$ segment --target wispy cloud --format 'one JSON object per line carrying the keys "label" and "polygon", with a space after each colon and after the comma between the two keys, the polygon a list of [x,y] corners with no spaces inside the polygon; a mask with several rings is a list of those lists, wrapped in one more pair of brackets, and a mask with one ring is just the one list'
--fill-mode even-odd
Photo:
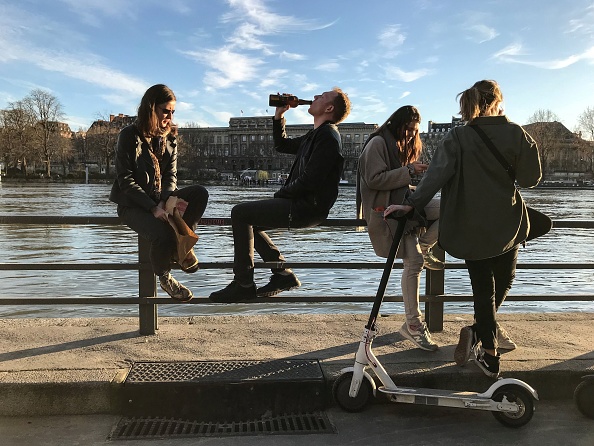
{"label": "wispy cloud", "polygon": [[521,44],[515,43],[504,48],[493,54],[492,58],[497,59],[504,61],[513,61],[518,56],[523,56],[525,53],[523,49]]}
{"label": "wispy cloud", "polygon": [[[230,33],[224,39],[226,44],[222,47],[181,52],[208,66],[211,70],[205,74],[204,81],[208,88],[229,88],[243,82],[252,81],[258,77],[260,68],[266,63],[266,59],[273,56],[288,61],[297,61],[307,59],[304,55],[284,51],[276,53],[275,42],[268,42],[267,38],[273,35],[290,32],[306,32],[331,26],[333,22],[329,24],[319,24],[317,20],[306,20],[291,16],[278,14],[271,11],[263,0],[227,0],[230,10],[221,16],[220,22],[225,25],[229,25]],[[265,86],[270,85],[269,80],[260,82]]]}
{"label": "wispy cloud", "polygon": [[227,88],[237,83],[252,80],[257,77],[257,67],[263,63],[261,59],[237,52],[229,48],[221,48],[196,52],[190,51],[183,53],[196,60],[204,63],[215,71],[208,71],[205,75],[205,83],[208,89]]}
{"label": "wispy cloud", "polygon": [[13,8],[3,13],[9,12],[11,14],[0,19],[0,26],[4,31],[0,36],[0,62],[15,62],[24,63],[42,70],[60,73],[69,78],[79,80],[114,91],[136,97],[145,91],[148,83],[141,79],[111,68],[99,57],[91,53],[80,50],[57,50],[53,48],[65,48],[64,42],[79,43],[85,41],[81,36],[68,30],[57,24],[19,9]]}
{"label": "wispy cloud", "polygon": [[383,29],[378,36],[378,40],[380,45],[387,48],[393,49],[399,47],[403,45],[406,39],[406,34],[401,31],[401,25],[389,25]]}
{"label": "wispy cloud", "polygon": [[134,14],[135,8],[130,7],[129,2],[125,0],[112,0],[108,2],[101,0],[87,0],[83,1],[77,0],[59,0],[66,5],[75,13],[80,17],[82,22],[93,27],[100,27],[105,19],[105,18],[125,20],[134,19]]}
{"label": "wispy cloud", "polygon": [[228,122],[231,117],[236,116],[239,114],[239,110],[235,111],[232,113],[223,111],[219,111],[216,109],[212,107],[208,106],[203,106],[200,108],[215,118],[217,121],[222,122]]}
{"label": "wispy cloud", "polygon": [[320,25],[316,20],[308,20],[300,19],[296,17],[277,14],[269,10],[266,6],[264,1],[260,0],[227,0],[231,10],[223,15],[220,20],[224,23],[231,22],[244,22],[254,24],[259,33],[266,34],[271,34],[285,32],[301,31],[305,30],[309,31],[321,29],[331,26],[333,23]]}
{"label": "wispy cloud", "polygon": [[276,69],[267,73],[266,77],[260,82],[260,87],[265,88],[269,87],[274,86],[278,88],[283,84],[282,80],[289,72],[289,70],[283,69]]}
{"label": "wispy cloud", "polygon": [[585,34],[591,36],[594,32],[594,4],[589,6],[585,10],[581,10],[578,12],[579,16],[578,18],[570,20],[568,26],[567,33],[578,33]]}
{"label": "wispy cloud", "polygon": [[323,71],[332,72],[339,70],[340,66],[339,62],[334,61],[330,61],[328,62],[319,64],[314,68],[317,70]]}
{"label": "wispy cloud", "polygon": [[307,56],[301,54],[291,53],[284,51],[283,51],[279,54],[279,58],[282,60],[293,60],[291,61],[300,60],[306,60]]}
{"label": "wispy cloud", "polygon": [[[383,99],[381,99],[374,95],[364,95],[359,97],[356,106],[353,110],[353,114],[356,116],[351,119],[360,119],[364,121],[370,116],[376,114],[380,115],[384,115],[392,112],[394,110],[390,110]],[[361,118],[356,118],[357,115]]]}
{"label": "wispy cloud", "polygon": [[479,43],[483,43],[495,39],[499,34],[495,29],[486,25],[482,24],[476,24],[469,27],[468,30],[472,32],[475,37],[477,38]]}
{"label": "wispy cloud", "polygon": [[507,63],[513,63],[526,65],[549,70],[553,70],[562,69],[575,64],[581,61],[585,61],[590,63],[594,63],[594,45],[580,53],[570,55],[564,58],[540,61],[532,60],[527,59],[521,45],[515,44],[507,47],[499,51],[492,56],[495,59]]}
{"label": "wispy cloud", "polygon": [[[460,21],[460,32],[469,40],[480,44],[494,39],[499,35],[498,31],[494,28],[488,25],[487,22],[492,21],[492,16],[483,12],[475,11],[464,11],[463,13],[459,13],[458,17]],[[448,27],[446,32],[451,32]]]}
{"label": "wispy cloud", "polygon": [[309,82],[310,83],[305,83],[301,88],[302,91],[307,92],[317,91],[320,88],[318,84]]}
{"label": "wispy cloud", "polygon": [[418,79],[426,76],[430,74],[431,70],[426,69],[422,69],[410,71],[405,71],[398,67],[394,66],[384,66],[385,77],[389,79],[395,80],[399,80],[405,82],[412,82]]}
{"label": "wispy cloud", "polygon": [[20,44],[16,42],[8,42],[0,39],[0,53],[4,59],[18,60],[47,71],[58,72],[70,78],[81,80],[99,86],[113,90],[130,93],[136,96],[143,93],[147,86],[145,81],[110,68],[101,62],[97,57],[90,54],[81,54],[43,49]]}

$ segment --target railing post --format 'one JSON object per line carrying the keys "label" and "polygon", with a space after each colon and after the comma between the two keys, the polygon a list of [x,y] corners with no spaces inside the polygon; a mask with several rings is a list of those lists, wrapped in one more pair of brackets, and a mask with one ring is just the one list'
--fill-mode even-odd
{"label": "railing post", "polygon": [[[439,332],[443,331],[444,303],[442,302],[425,302],[425,321],[430,332]],[[426,269],[426,295],[443,295],[445,290],[445,270],[432,270]],[[439,259],[443,261],[445,260],[445,252],[436,245],[432,249],[435,256]]]}
{"label": "railing post", "polygon": [[[150,242],[139,236],[138,241],[139,271],[139,297],[156,297],[157,293],[155,276],[152,270],[150,259]],[[139,304],[139,331],[141,335],[154,335],[158,329],[157,314],[157,304]]]}

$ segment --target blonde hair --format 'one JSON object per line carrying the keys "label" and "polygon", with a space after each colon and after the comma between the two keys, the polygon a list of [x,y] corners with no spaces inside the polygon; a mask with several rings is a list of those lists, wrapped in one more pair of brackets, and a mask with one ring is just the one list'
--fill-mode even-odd
{"label": "blonde hair", "polygon": [[333,102],[334,108],[333,123],[337,124],[343,121],[349,114],[351,110],[351,103],[349,99],[347,94],[337,87],[334,87],[333,90],[338,93]]}
{"label": "blonde hair", "polygon": [[503,101],[503,97],[500,88],[496,81],[492,80],[482,80],[477,82],[470,88],[458,94],[455,98],[459,98],[460,110],[460,114],[464,121],[468,122],[479,116],[498,115],[498,108]]}

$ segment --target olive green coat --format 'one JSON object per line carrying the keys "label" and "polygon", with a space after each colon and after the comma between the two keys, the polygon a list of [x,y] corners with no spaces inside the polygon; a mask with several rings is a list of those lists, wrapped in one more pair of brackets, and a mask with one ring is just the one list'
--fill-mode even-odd
{"label": "olive green coat", "polygon": [[[495,257],[509,250],[526,239],[529,229],[525,205],[519,193],[508,174],[475,131],[467,125],[453,128],[440,143],[423,178],[412,195],[405,202],[420,210],[441,190],[439,245],[451,255],[457,258],[475,260]],[[479,125],[515,171],[517,184],[521,187],[535,187],[541,178],[541,166],[537,145],[529,134],[520,126],[511,122],[504,116],[477,117],[468,124]]]}

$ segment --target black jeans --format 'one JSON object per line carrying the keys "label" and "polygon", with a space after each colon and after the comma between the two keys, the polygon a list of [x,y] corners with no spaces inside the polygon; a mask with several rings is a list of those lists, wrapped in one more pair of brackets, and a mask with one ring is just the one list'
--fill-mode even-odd
{"label": "black jeans", "polygon": [[[171,270],[171,260],[176,248],[176,239],[175,234],[169,223],[155,218],[151,212],[137,207],[128,207],[119,205],[117,211],[119,216],[125,224],[151,243],[150,254],[150,260],[154,274],[160,276]],[[203,186],[195,185],[174,191],[172,195],[183,199],[189,203],[182,218],[194,231],[208,204],[208,192]]]}
{"label": "black jeans", "polygon": [[465,260],[469,274],[473,291],[474,309],[476,324],[476,331],[478,338],[482,343],[484,349],[497,349],[496,334],[496,321],[495,314],[504,301],[513,283],[515,275],[519,245],[509,251],[496,257],[479,260]]}
{"label": "black jeans", "polygon": [[[298,201],[282,198],[274,198],[270,199],[243,203],[233,207],[231,212],[232,226],[234,241],[234,265],[233,270],[236,282],[246,285],[254,282],[254,250],[258,252],[264,262],[282,262],[286,260],[264,230],[282,228],[304,228],[319,225],[327,216],[327,212],[321,211],[308,203],[303,201]],[[272,273],[286,270],[281,266],[272,269]]]}

